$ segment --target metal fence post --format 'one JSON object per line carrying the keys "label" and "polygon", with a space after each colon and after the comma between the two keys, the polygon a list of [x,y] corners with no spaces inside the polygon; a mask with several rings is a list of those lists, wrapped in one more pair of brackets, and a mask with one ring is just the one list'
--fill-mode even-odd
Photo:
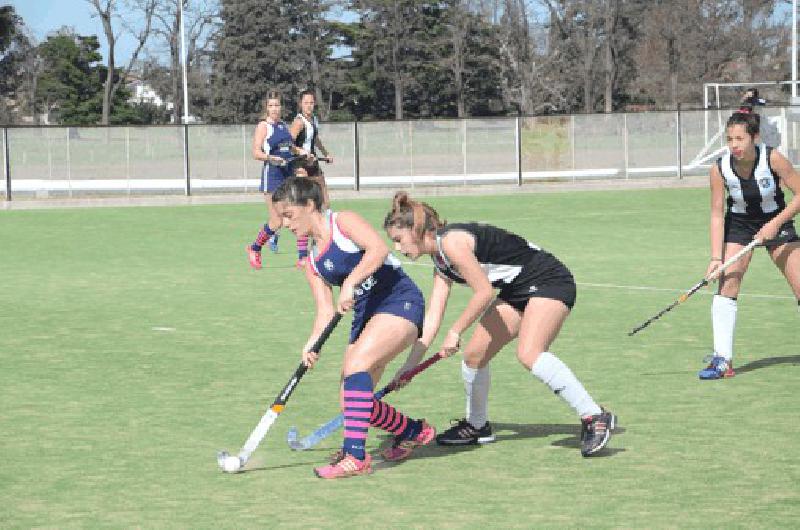
{"label": "metal fence post", "polygon": [[354,157],[353,161],[354,167],[354,187],[355,191],[360,191],[360,181],[359,152],[360,148],[359,144],[358,127],[358,122],[354,120],[354,129],[353,127],[354,134],[353,138],[354,146]]}
{"label": "metal fence post", "polygon": [[467,164],[467,122],[466,118],[461,118],[462,122],[462,155],[464,182],[465,187],[467,183],[467,174],[468,169]]}
{"label": "metal fence post", "polygon": [[682,164],[682,149],[681,120],[680,103],[678,103],[676,113],[676,140],[677,146],[676,150],[677,158],[677,176],[679,179],[683,179]]}
{"label": "metal fence post", "polygon": [[11,201],[12,197],[11,180],[11,176],[9,154],[8,129],[4,126],[3,131],[4,161],[4,176],[6,191],[6,200]]}
{"label": "metal fence post", "polygon": [[627,113],[623,113],[623,139],[624,161],[624,168],[625,180],[629,179],[629,156],[628,133],[628,128]]}
{"label": "metal fence post", "polygon": [[522,161],[521,138],[521,122],[519,114],[515,119],[515,145],[517,153],[516,162],[517,175],[518,185],[522,186],[523,182],[522,175]]}
{"label": "metal fence post", "polygon": [[244,192],[247,193],[248,191],[247,176],[247,144],[245,126],[243,123],[241,126],[242,156],[242,175],[244,182]]}
{"label": "metal fence post", "polygon": [[185,195],[190,197],[191,193],[190,170],[189,158],[188,143],[189,142],[188,135],[188,124],[183,124],[183,140],[184,138],[183,146],[184,166],[185,188]]}
{"label": "metal fence post", "polygon": [[132,193],[131,186],[130,158],[130,127],[126,125],[125,130],[125,146],[126,168],[126,181],[128,196],[130,197]]}
{"label": "metal fence post", "polygon": [[71,199],[73,195],[72,189],[71,178],[71,157],[70,136],[70,132],[71,128],[67,126],[66,131],[66,151],[67,173],[68,191],[68,195]]}

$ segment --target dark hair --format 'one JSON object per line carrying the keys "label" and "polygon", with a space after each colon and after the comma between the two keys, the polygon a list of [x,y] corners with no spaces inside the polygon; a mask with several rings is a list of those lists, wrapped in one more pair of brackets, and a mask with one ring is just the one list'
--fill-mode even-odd
{"label": "dark hair", "polygon": [[733,113],[726,123],[726,130],[735,125],[744,125],[748,134],[752,137],[759,133],[760,127],[760,117],[757,113],[741,112],[742,111]]}
{"label": "dark hair", "polygon": [[298,103],[302,102],[303,97],[307,95],[309,95],[313,97],[316,102],[316,95],[314,91],[310,89],[306,89],[299,93],[298,99]]}
{"label": "dark hair", "polygon": [[412,200],[405,191],[398,191],[393,198],[392,207],[391,211],[387,214],[384,223],[384,229],[386,230],[390,227],[411,229],[417,238],[422,238],[425,232],[437,230],[445,225],[447,221],[442,221],[436,211],[426,203]]}
{"label": "dark hair", "polygon": [[323,195],[320,185],[312,179],[304,177],[295,177],[293,176],[286,179],[275,191],[272,195],[272,202],[275,203],[285,201],[293,205],[306,206],[309,202],[313,203],[316,210],[321,211],[323,200]]}

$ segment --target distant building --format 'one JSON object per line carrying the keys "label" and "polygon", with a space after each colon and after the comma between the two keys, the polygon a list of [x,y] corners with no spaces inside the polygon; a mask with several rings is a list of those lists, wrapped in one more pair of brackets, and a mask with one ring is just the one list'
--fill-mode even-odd
{"label": "distant building", "polygon": [[150,104],[159,107],[163,107],[167,110],[171,110],[174,105],[170,102],[165,102],[150,85],[143,81],[134,78],[128,85],[128,87],[132,94],[128,101],[129,103],[142,104]]}

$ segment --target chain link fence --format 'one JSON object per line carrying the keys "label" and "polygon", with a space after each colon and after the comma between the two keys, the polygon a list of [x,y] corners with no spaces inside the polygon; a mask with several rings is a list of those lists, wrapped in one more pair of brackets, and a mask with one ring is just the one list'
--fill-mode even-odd
{"label": "chain link fence", "polygon": [[[711,163],[725,150],[724,124],[731,111],[723,110],[563,115],[559,116],[417,120],[402,121],[332,123],[322,124],[320,138],[335,159],[322,167],[330,187],[353,189],[391,187],[490,185],[500,183],[523,185],[533,181],[596,179],[667,178],[706,174]],[[2,156],[5,179],[0,195],[5,200],[69,197],[245,193],[258,191],[262,164],[252,158],[253,125],[182,125],[170,126],[88,127],[11,127],[2,129]],[[798,161],[798,107],[772,107],[759,110],[764,121],[771,123],[778,135],[780,147],[795,165]]]}

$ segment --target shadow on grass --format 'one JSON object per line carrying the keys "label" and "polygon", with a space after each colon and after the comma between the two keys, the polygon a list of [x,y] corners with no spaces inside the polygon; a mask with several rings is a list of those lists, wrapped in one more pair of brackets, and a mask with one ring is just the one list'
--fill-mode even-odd
{"label": "shadow on grass", "polygon": [[775,365],[788,364],[797,366],[800,365],[800,355],[790,355],[792,356],[773,357],[756,360],[735,368],[736,374],[738,375]]}
{"label": "shadow on grass", "polygon": [[[580,424],[529,424],[507,423],[491,423],[497,440],[493,444],[523,439],[542,438],[557,435],[568,435],[570,436],[555,441],[550,445],[576,450],[580,449]],[[415,449],[412,459],[444,457],[459,453],[481,449],[482,445],[440,446],[434,442],[429,445]],[[626,449],[607,447],[591,458],[609,457],[625,451]],[[376,469],[385,469],[399,465],[404,462],[377,461],[372,466]],[[616,427],[612,435],[612,444],[614,437],[623,434],[626,430],[621,427]],[[391,441],[390,437],[382,437],[381,449],[386,448]]]}

